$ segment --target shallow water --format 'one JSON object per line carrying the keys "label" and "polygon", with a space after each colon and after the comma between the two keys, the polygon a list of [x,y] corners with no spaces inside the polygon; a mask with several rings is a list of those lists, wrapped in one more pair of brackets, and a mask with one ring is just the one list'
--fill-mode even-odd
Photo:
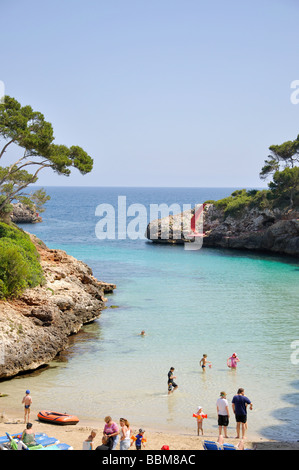
{"label": "shallow water", "polygon": [[[192,415],[200,404],[209,417],[204,423],[205,429],[213,432],[217,430],[216,403],[220,391],[226,391],[229,401],[241,386],[254,405],[254,410],[249,412],[249,435],[260,435],[267,438],[284,440],[296,438],[298,431],[298,364],[291,360],[292,342],[298,339],[299,263],[291,259],[233,251],[206,248],[196,251],[185,251],[183,246],[154,245],[146,240],[98,240],[95,235],[95,206],[103,201],[115,203],[117,196],[126,193],[129,202],[165,202],[196,203],[230,194],[230,189],[189,190],[184,193],[181,188],[164,190],[103,188],[47,188],[52,197],[42,224],[22,227],[38,235],[51,247],[60,248],[91,265],[96,278],[117,284],[116,292],[109,297],[108,304],[119,307],[105,309],[100,318],[92,324],[85,326],[80,334],[71,338],[70,348],[47,369],[29,376],[23,376],[1,383],[1,392],[10,395],[0,400],[0,410],[11,405],[18,407],[25,390],[30,388],[33,398],[33,410],[52,409],[74,413],[80,417],[101,419],[108,414],[117,419],[122,415],[137,425],[178,431],[195,430],[196,423]],[[174,366],[179,388],[172,396],[167,396],[167,371]],[[227,368],[226,359],[235,351],[241,360],[235,372]],[[203,372],[198,365],[203,353],[207,354],[212,367]],[[230,420],[231,436],[234,432],[235,424],[232,416]],[[143,329],[147,332],[145,338],[138,335]]]}

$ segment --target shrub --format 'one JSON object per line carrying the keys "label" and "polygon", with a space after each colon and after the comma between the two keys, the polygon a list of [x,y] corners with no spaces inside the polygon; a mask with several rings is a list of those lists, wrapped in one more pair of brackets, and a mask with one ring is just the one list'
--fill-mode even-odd
{"label": "shrub", "polygon": [[7,298],[20,295],[27,287],[34,287],[42,283],[43,279],[43,274],[41,266],[39,262],[39,256],[37,251],[29,236],[20,229],[0,223],[0,298]]}

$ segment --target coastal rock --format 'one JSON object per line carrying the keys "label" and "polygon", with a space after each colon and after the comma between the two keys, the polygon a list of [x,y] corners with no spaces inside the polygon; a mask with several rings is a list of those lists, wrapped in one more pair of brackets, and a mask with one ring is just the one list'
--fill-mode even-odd
{"label": "coastal rock", "polygon": [[37,213],[28,206],[25,205],[21,203],[14,203],[13,206],[13,211],[11,215],[11,220],[13,223],[20,224],[32,224],[42,222],[42,218],[40,217],[38,213]]}
{"label": "coastal rock", "polygon": [[[238,216],[225,216],[224,212],[220,209],[216,208],[213,204],[205,204],[203,224],[204,230],[203,247],[218,247],[243,250],[251,250],[263,252],[269,252],[299,257],[299,213],[295,210],[284,211],[277,209],[271,210],[267,209],[247,208]],[[145,236],[150,240],[157,243],[173,243],[178,244],[194,241],[187,229],[194,211],[187,213],[183,213],[167,217],[153,221],[148,224]]]}
{"label": "coastal rock", "polygon": [[106,299],[105,295],[114,291],[115,285],[99,281],[92,275],[92,271],[89,266],[60,250],[50,250],[32,234],[31,238],[39,253],[44,273],[45,281],[44,285],[31,289],[27,289],[19,299],[0,302],[0,378],[8,378],[25,371],[33,370],[53,360],[58,353],[67,347],[69,336],[78,332],[84,324],[91,322],[98,318],[105,307]]}

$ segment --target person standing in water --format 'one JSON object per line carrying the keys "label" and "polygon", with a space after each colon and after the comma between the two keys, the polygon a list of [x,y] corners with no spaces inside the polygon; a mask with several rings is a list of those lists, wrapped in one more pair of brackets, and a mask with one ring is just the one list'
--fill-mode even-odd
{"label": "person standing in water", "polygon": [[171,367],[168,373],[168,395],[174,392],[178,387],[178,386],[174,381],[175,378],[176,380],[176,376],[174,376],[174,367]]}
{"label": "person standing in water", "polygon": [[207,360],[207,354],[203,354],[203,356],[199,363],[202,368],[202,369],[204,372],[208,363],[210,368],[211,368],[212,364],[211,362]]}
{"label": "person standing in water", "polygon": [[227,366],[230,368],[235,370],[237,367],[237,363],[241,361],[239,359],[236,354],[237,353],[233,353],[232,356],[227,359]]}

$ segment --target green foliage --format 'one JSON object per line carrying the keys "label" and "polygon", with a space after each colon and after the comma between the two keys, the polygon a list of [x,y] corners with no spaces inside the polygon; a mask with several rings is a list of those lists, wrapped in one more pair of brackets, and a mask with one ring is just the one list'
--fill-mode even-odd
{"label": "green foliage", "polygon": [[246,208],[250,209],[255,207],[261,209],[270,208],[273,203],[271,200],[271,195],[269,190],[250,190],[242,189],[234,191],[231,195],[226,198],[216,201],[206,201],[206,203],[212,203],[217,208],[224,212],[225,217],[230,216],[237,217],[241,215]]}
{"label": "green foliage", "polygon": [[32,193],[28,194],[20,195],[18,199],[21,203],[30,208],[34,211],[40,213],[41,213],[45,211],[44,205],[51,199],[49,195],[47,195],[44,189],[39,189]]}
{"label": "green foliage", "polygon": [[[4,145],[0,152],[0,161],[11,144],[13,144],[18,147],[20,153],[14,163],[9,166],[4,167],[0,166],[0,195],[5,196],[0,202],[0,219],[1,213],[6,212],[11,208],[10,203],[25,196],[22,192],[29,184],[35,183],[38,179],[39,172],[45,168],[50,168],[55,172],[61,175],[69,176],[71,173],[71,169],[76,168],[83,175],[89,173],[93,167],[93,160],[80,146],[71,146],[69,149],[67,146],[54,144],[54,140],[53,129],[51,123],[47,122],[42,114],[33,110],[30,106],[22,106],[18,101],[11,97],[5,96],[4,103],[0,103],[0,136],[4,141]],[[34,168],[33,174],[26,170]]]}
{"label": "green foliage", "polygon": [[276,171],[273,177],[273,181],[269,183],[269,187],[271,190],[274,197],[278,199],[281,203],[286,202],[286,206],[288,203],[291,207],[299,205],[299,167],[292,168],[286,168],[282,171]]}
{"label": "green foliage", "polygon": [[273,145],[269,147],[271,153],[268,157],[260,173],[260,179],[266,179],[269,175],[281,170],[280,165],[283,165],[284,168],[293,168],[299,161],[299,134],[294,141],[288,141],[283,143],[279,145]]}
{"label": "green foliage", "polygon": [[20,295],[27,287],[35,287],[43,282],[43,274],[41,266],[39,262],[39,256],[37,251],[29,236],[24,232],[17,228],[0,223],[0,298],[7,298]]}

